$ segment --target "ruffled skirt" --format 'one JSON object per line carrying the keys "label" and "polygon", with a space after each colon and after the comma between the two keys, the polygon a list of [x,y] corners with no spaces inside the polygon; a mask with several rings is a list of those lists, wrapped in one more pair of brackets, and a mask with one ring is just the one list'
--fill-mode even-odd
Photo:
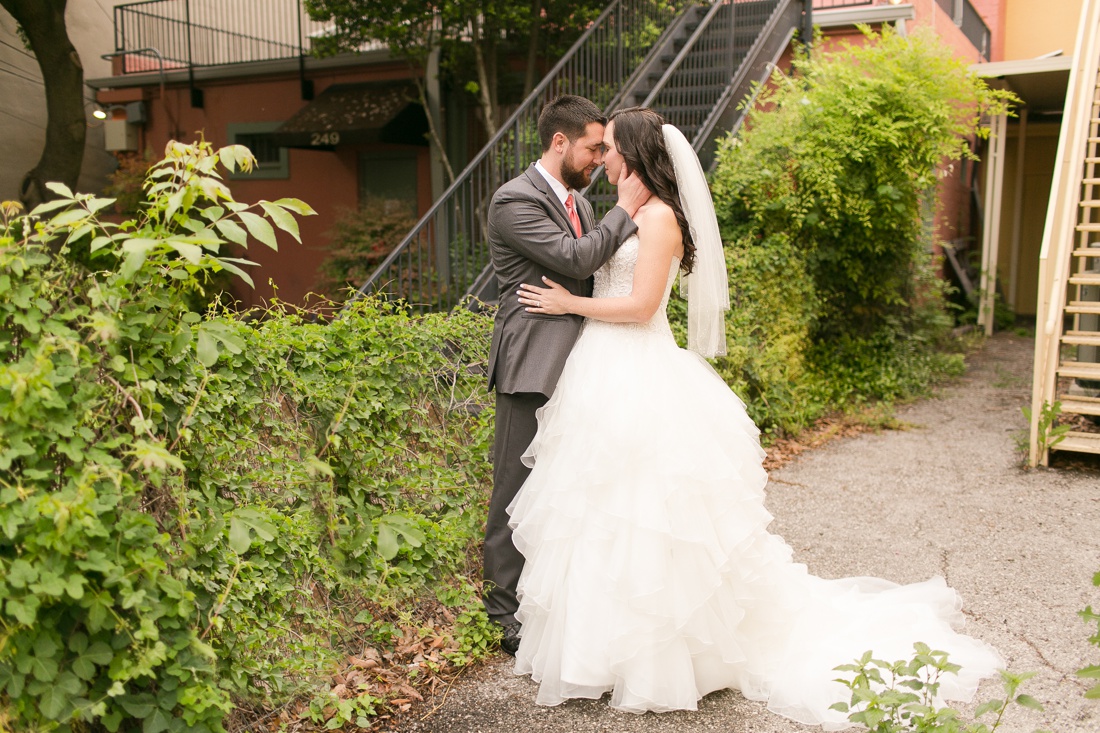
{"label": "ruffled skirt", "polygon": [[871,650],[881,659],[910,658],[914,641],[947,651],[963,672],[943,679],[941,697],[969,700],[981,679],[1003,665],[998,654],[986,644],[955,631],[963,622],[958,595],[939,578],[905,587],[876,578],[820,579],[792,560],[792,548],[766,529],[772,518],[764,507],[765,474],[757,431],[738,398],[703,359],[677,347],[669,335],[641,327],[588,322],[573,350],[553,397],[539,413],[539,430],[524,459],[534,469],[509,509],[514,542],[526,559],[518,590],[523,633],[514,671],[539,681],[538,704],[554,705],[573,697],[597,698],[610,691],[612,707],[634,712],[694,709],[702,695],[729,687],[787,717],[832,729],[847,727],[846,715],[828,707],[848,698],[833,669]]}

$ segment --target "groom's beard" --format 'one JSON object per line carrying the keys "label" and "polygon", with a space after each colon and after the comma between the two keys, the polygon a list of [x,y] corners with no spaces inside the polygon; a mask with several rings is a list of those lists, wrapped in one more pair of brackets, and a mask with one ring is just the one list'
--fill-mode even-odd
{"label": "groom's beard", "polygon": [[572,156],[570,155],[562,159],[561,171],[562,181],[570,188],[576,190],[582,189],[589,185],[590,181],[590,171],[576,168],[572,165]]}

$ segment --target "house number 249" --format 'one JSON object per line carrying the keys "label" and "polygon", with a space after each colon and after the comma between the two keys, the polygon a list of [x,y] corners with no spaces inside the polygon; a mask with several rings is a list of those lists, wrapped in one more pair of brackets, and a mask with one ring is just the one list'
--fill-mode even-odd
{"label": "house number 249", "polygon": [[340,140],[340,136],[339,132],[332,131],[334,132],[315,133],[311,133],[310,144],[314,146],[322,146],[337,145]]}

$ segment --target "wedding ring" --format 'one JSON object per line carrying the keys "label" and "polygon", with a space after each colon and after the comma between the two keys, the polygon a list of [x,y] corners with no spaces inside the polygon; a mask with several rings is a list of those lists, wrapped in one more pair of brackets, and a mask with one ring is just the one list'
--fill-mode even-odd
{"label": "wedding ring", "polygon": [[535,306],[537,308],[541,308],[541,303],[540,301],[536,301]]}

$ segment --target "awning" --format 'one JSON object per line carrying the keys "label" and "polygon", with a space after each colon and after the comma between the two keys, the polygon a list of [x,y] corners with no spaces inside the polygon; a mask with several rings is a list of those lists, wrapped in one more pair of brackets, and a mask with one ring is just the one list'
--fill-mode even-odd
{"label": "awning", "polygon": [[1009,88],[1019,96],[1024,104],[1028,105],[1032,114],[1060,114],[1064,108],[1070,70],[1073,60],[1072,56],[1056,56],[1052,57],[974,64],[970,68],[976,75],[989,79],[1003,79]]}
{"label": "awning", "polygon": [[327,88],[315,99],[292,116],[270,135],[272,142],[280,147],[331,150],[340,145],[381,143],[427,145],[428,124],[423,108],[417,101],[417,93],[414,85],[406,82],[370,82],[366,83],[332,85]]}

